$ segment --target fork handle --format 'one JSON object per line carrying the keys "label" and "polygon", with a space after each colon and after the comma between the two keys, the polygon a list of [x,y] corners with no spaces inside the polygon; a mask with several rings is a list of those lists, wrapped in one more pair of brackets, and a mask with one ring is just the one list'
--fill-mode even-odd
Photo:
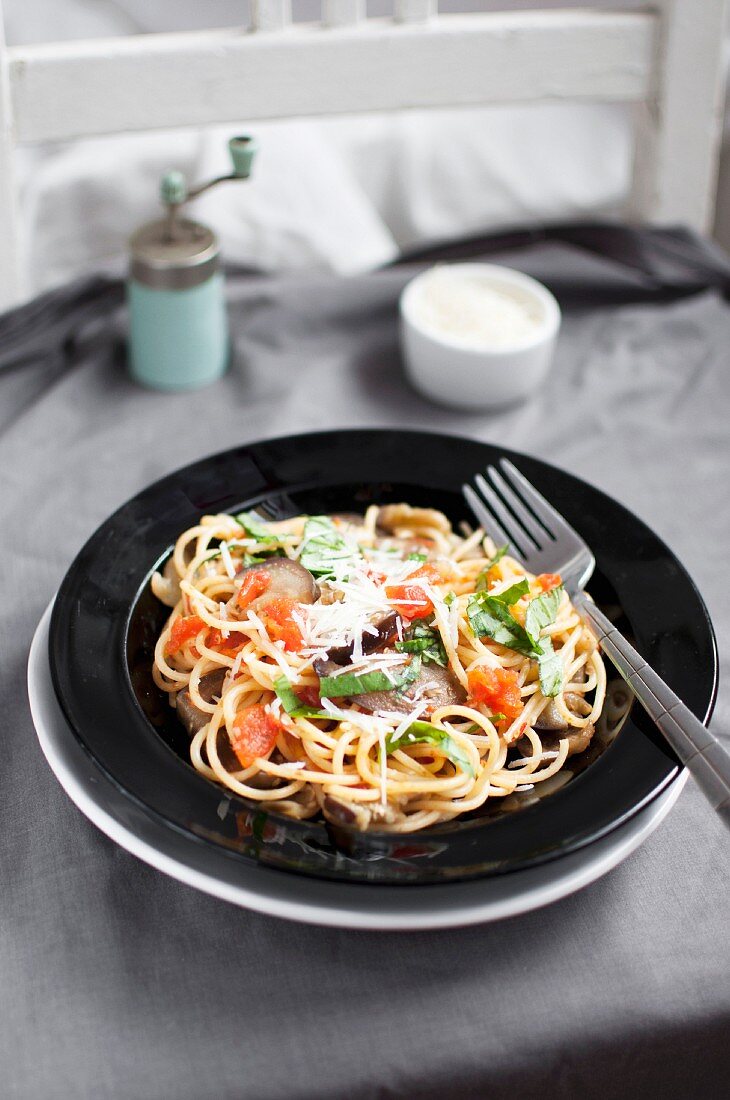
{"label": "fork handle", "polygon": [[605,615],[581,591],[573,600],[592,630],[604,651],[658,727],[683,764],[694,776],[705,795],[730,828],[730,756],[717,739],[675,694],[647,662],[629,643]]}

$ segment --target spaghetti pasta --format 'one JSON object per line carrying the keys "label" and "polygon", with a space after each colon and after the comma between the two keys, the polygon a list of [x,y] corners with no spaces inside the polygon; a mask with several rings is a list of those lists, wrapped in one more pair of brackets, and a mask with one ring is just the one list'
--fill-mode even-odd
{"label": "spaghetti pasta", "polygon": [[163,571],[152,576],[152,591],[172,611],[155,646],[153,677],[191,733],[190,761],[202,775],[240,795],[299,819],[317,815],[359,828],[408,833],[441,823],[549,779],[562,769],[568,756],[587,747],[604,703],[606,679],[602,658],[556,575],[531,576],[504,548],[500,551],[482,529],[454,532],[447,518],[437,510],[394,504],[370,507],[364,516],[301,516],[271,524],[250,513],[211,515],[181,534]]}

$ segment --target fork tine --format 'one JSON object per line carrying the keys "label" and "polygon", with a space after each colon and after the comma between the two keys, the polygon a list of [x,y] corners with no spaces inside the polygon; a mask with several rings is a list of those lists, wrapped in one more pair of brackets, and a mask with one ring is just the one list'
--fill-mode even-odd
{"label": "fork tine", "polygon": [[522,499],[532,510],[544,525],[547,531],[556,539],[560,537],[571,536],[576,543],[583,546],[583,539],[563,517],[539,492],[519,470],[508,459],[500,459],[499,463],[505,476],[514,489],[518,491]]}
{"label": "fork tine", "polygon": [[465,483],[461,486],[463,494],[472,511],[491,538],[510,545],[516,557],[523,558],[522,552],[513,543],[508,534],[471,485]]}
{"label": "fork tine", "polygon": [[481,495],[492,515],[496,517],[501,527],[507,534],[507,540],[512,546],[517,548],[523,558],[534,548],[529,538],[522,529],[518,521],[509,511],[491,486],[481,474],[476,474],[474,480]]}
{"label": "fork tine", "polygon": [[504,501],[517,518],[521,525],[528,533],[536,547],[540,549],[550,542],[551,537],[549,532],[537,521],[511,486],[494,466],[490,465],[487,469],[487,473],[492,483]]}

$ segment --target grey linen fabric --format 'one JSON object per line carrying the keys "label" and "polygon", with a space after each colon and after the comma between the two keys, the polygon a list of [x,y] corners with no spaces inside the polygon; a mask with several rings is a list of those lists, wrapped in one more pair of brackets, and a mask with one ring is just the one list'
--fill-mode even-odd
{"label": "grey linen fabric", "polygon": [[[638,852],[596,884],[544,910],[499,923],[449,932],[381,935],[320,929],[261,916],[199,894],[144,865],[106,839],[71,804],[43,760],[32,726],[24,685],[26,659],[34,627],[80,545],[112,510],[151,480],[214,450],[289,431],[368,425],[443,428],[532,453],[572,470],[623,501],[658,530],[692,572],[714,617],[721,654],[730,654],[730,591],[728,584],[730,437],[730,313],[721,293],[728,286],[727,262],[687,236],[600,229],[512,236],[463,244],[448,255],[486,255],[547,278],[568,305],[552,378],[530,403],[496,415],[464,415],[432,406],[408,389],[399,366],[394,305],[414,266],[403,265],[346,281],[328,276],[272,278],[231,271],[229,287],[236,360],[222,382],[196,394],[166,396],[136,388],[125,373],[121,342],[125,321],[118,284],[97,279],[53,294],[0,321],[0,477],[2,481],[2,654],[3,748],[0,780],[0,1092],[4,1097],[365,1100],[377,1098],[654,1097],[726,1097],[730,1059],[729,838],[691,780],[668,818]],[[721,737],[730,729],[730,697],[723,691],[712,724]]]}

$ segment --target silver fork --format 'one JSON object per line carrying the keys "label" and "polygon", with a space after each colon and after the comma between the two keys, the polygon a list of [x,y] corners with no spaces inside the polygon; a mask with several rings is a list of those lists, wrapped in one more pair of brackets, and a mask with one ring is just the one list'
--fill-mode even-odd
{"label": "silver fork", "polygon": [[595,558],[584,540],[530,483],[511,462],[502,458],[499,471],[495,466],[487,466],[486,477],[476,474],[473,485],[463,484],[462,490],[470,509],[489,535],[500,543],[510,543],[510,552],[532,573],[559,572],[573,604],[587,622],[602,648],[655,723],[682,762],[692,773],[712,805],[730,828],[730,757],[716,738],[692,713],[582,590],[594,570]]}

